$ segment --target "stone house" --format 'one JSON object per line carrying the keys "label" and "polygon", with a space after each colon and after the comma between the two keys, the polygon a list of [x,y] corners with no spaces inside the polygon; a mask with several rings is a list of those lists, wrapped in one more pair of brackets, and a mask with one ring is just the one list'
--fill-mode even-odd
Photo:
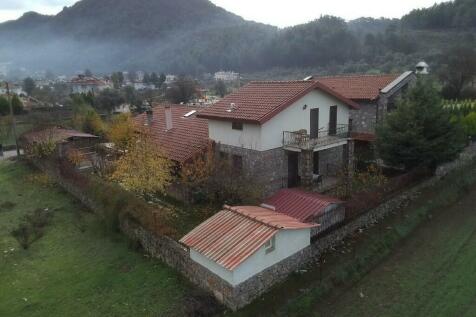
{"label": "stone house", "polygon": [[310,239],[311,229],[317,226],[316,224],[307,224],[289,216],[261,207],[248,206],[238,207],[225,206],[223,210],[201,224],[181,239],[180,242],[187,247],[191,259],[219,277],[233,287],[238,286],[254,276],[304,249],[310,245]]}
{"label": "stone house", "polygon": [[228,157],[236,168],[252,175],[264,185],[267,193],[272,193],[282,188],[302,186],[311,186],[314,180],[321,181],[334,176],[345,166],[350,166],[353,149],[349,134],[350,130],[349,123],[351,111],[360,109],[358,104],[318,82],[310,80],[308,81],[276,81],[252,82],[199,113],[197,117],[208,119],[209,136],[216,144],[222,155]]}

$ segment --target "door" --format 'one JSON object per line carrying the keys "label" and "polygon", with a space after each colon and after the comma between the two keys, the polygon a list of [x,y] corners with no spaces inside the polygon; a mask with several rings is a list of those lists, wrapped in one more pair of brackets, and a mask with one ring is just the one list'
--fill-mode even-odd
{"label": "door", "polygon": [[319,110],[318,108],[316,109],[311,109],[310,114],[310,138],[313,139],[318,138],[319,134]]}
{"label": "door", "polygon": [[329,129],[329,135],[336,135],[337,131],[337,106],[331,106],[330,108],[330,112]]}
{"label": "door", "polygon": [[288,188],[293,188],[299,186],[299,153],[297,152],[288,152]]}
{"label": "door", "polygon": [[319,152],[314,152],[313,155],[313,174],[318,175],[320,175],[319,156]]}

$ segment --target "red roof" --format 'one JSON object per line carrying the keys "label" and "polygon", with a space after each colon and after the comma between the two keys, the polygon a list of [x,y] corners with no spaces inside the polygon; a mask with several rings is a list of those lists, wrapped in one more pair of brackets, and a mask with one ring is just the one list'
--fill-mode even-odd
{"label": "red roof", "polygon": [[[154,140],[170,159],[180,163],[183,163],[192,158],[198,153],[205,151],[209,144],[208,125],[207,120],[198,118],[196,114],[200,111],[196,108],[183,105],[158,105],[153,108],[152,126],[148,126],[148,118],[146,113],[140,115],[135,118],[134,121],[142,127],[147,126]],[[169,106],[172,112],[172,118],[173,126],[171,130],[166,131],[165,112],[166,106]],[[194,110],[198,112],[187,117],[185,115]]]}
{"label": "red roof", "polygon": [[231,271],[237,267],[252,255],[277,233],[280,230],[291,230],[312,228],[317,225],[302,223],[295,219],[284,214],[279,213],[260,207],[249,206],[237,207],[231,207],[225,206],[225,209],[215,215],[197,227],[180,240],[180,242],[202,254],[218,264]]}
{"label": "red roof", "polygon": [[334,90],[345,97],[352,100],[376,100],[379,96],[381,90],[397,79],[401,75],[395,74],[386,74],[384,75],[347,75],[317,78],[316,80]]}
{"label": "red roof", "polygon": [[304,96],[313,90],[317,89],[323,91],[328,94],[341,101],[350,107],[355,109],[359,109],[359,105],[316,81],[264,81],[262,82],[252,82],[243,87],[236,92],[228,95],[223,99],[200,113],[200,117],[209,119],[230,120],[262,124],[266,122]]}
{"label": "red roof", "polygon": [[318,193],[308,192],[298,189],[283,189],[265,201],[265,204],[274,207],[277,212],[284,213],[303,222],[307,222],[312,221],[313,218],[324,213],[326,208],[331,205],[343,203],[337,199],[319,194]]}
{"label": "red roof", "polygon": [[21,138],[27,142],[30,143],[38,142],[51,141],[55,143],[59,143],[64,142],[73,138],[98,138],[97,136],[90,134],[70,129],[66,129],[57,127],[50,128],[45,129],[28,132],[22,135]]}

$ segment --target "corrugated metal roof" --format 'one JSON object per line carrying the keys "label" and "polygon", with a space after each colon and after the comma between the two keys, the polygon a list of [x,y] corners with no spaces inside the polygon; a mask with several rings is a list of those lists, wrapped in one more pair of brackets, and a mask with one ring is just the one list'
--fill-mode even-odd
{"label": "corrugated metal roof", "polygon": [[25,140],[29,143],[50,141],[55,143],[59,143],[64,142],[72,138],[98,138],[97,136],[90,134],[70,129],[67,129],[56,127],[45,128],[45,129],[28,132],[22,135],[21,138]]}
{"label": "corrugated metal roof", "polygon": [[180,240],[180,242],[193,249],[225,268],[231,271],[237,267],[253,254],[280,230],[291,230],[311,228],[316,224],[304,224],[289,216],[282,214],[260,207],[249,206],[233,207],[225,206],[225,209],[215,215],[197,227]]}
{"label": "corrugated metal roof", "polygon": [[308,192],[298,189],[283,189],[267,199],[264,204],[274,207],[276,211],[286,214],[303,222],[312,221],[313,218],[322,214],[328,206],[342,203],[340,200],[327,196],[312,192]]}

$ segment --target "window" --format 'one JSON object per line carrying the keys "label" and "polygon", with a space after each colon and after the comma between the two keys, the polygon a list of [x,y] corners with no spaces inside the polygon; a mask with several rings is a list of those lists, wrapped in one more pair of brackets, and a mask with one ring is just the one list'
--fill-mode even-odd
{"label": "window", "polygon": [[232,129],[234,130],[238,130],[242,131],[243,129],[243,123],[241,122],[232,122]]}
{"label": "window", "polygon": [[275,249],[275,237],[274,235],[271,239],[266,242],[265,247],[265,253],[268,254],[274,251]]}
{"label": "window", "polygon": [[234,171],[239,172],[241,172],[243,168],[243,158],[241,156],[237,155],[233,155],[232,159],[233,167]]}

